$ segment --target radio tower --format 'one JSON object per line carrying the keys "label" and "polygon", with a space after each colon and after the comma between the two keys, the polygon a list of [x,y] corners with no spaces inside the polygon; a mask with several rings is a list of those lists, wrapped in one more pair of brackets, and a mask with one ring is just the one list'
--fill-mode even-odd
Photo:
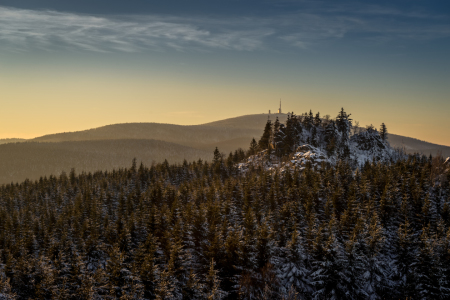
{"label": "radio tower", "polygon": [[281,114],[282,113],[281,104],[281,97],[280,99],[280,108],[279,106],[278,114]]}

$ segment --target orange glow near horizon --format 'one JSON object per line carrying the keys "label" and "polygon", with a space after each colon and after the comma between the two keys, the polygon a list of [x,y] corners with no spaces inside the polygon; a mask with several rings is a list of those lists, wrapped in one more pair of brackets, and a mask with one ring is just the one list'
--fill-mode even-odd
{"label": "orange glow near horizon", "polygon": [[[54,133],[84,130],[117,123],[148,122],[194,125],[250,114],[268,113],[269,108],[273,113],[277,110],[280,97],[283,103],[283,112],[293,112],[300,114],[311,110],[335,117],[342,106],[362,126],[372,124],[377,127],[383,122],[388,126],[389,132],[443,145],[450,145],[450,137],[443,128],[450,128],[450,119],[447,115],[450,110],[450,105],[441,93],[430,92],[430,87],[421,92],[404,84],[395,89],[394,85],[368,86],[369,77],[365,83],[356,75],[339,77],[331,73],[330,78],[316,80],[291,70],[282,79],[265,75],[249,77],[250,71],[231,70],[218,72],[199,70],[177,69],[165,72],[152,68],[137,70],[122,67],[100,68],[93,66],[74,67],[68,71],[72,64],[61,67],[37,67],[30,71],[10,70],[0,71],[0,98],[3,104],[0,113],[0,138],[31,138]],[[434,102],[422,101],[428,97]]]}

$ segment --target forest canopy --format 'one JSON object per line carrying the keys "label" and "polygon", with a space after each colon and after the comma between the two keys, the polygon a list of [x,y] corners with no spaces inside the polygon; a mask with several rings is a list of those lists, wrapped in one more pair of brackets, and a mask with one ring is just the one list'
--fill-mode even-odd
{"label": "forest canopy", "polygon": [[213,162],[197,161],[172,164],[168,162],[146,166],[133,161],[130,168],[76,174],[76,170],[56,176],[43,177],[38,180],[0,186],[0,295],[6,299],[437,299],[450,297],[450,194],[448,166],[441,157],[410,155],[394,161],[368,161],[357,168],[345,154],[345,147],[338,150],[336,163],[323,165],[319,168],[310,164],[303,170],[275,171],[256,166],[242,174],[236,164],[255,152],[258,145],[254,139],[248,152],[240,150],[225,158],[217,151]]}

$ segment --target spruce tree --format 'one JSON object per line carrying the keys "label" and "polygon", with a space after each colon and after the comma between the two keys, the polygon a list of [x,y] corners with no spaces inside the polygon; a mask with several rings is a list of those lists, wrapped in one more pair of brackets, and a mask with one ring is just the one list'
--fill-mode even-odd
{"label": "spruce tree", "polygon": [[196,275],[192,269],[190,269],[186,284],[183,286],[182,295],[183,299],[187,299],[198,300],[204,299],[204,287],[197,275]]}
{"label": "spruce tree", "polygon": [[338,129],[335,122],[332,120],[327,126],[325,130],[325,134],[324,138],[326,143],[326,149],[328,156],[332,156],[335,154],[337,146],[339,142],[339,136]]}
{"label": "spruce tree", "polygon": [[321,126],[322,122],[322,119],[320,118],[320,114],[318,111],[317,114],[315,116],[314,121],[314,125],[317,127]]}
{"label": "spruce tree", "polygon": [[336,118],[336,126],[341,135],[340,140],[338,144],[339,154],[341,158],[348,158],[350,153],[349,151],[349,147],[350,135],[352,127],[352,119],[350,119],[350,115],[345,112],[343,107]]}
{"label": "spruce tree", "polygon": [[286,132],[286,128],[284,124],[281,124],[279,128],[279,129],[274,136],[273,142],[275,150],[275,154],[278,156],[282,156],[285,152],[286,146],[285,148]]}
{"label": "spruce tree", "polygon": [[283,143],[283,153],[285,154],[289,154],[293,151],[297,141],[297,133],[295,123],[296,125],[296,118],[293,112],[290,116],[289,114],[286,122],[285,135]]}
{"label": "spruce tree", "polygon": [[106,268],[106,273],[108,277],[108,289],[109,293],[115,297],[121,297],[125,295],[129,292],[129,283],[132,278],[131,273],[128,266],[125,261],[124,253],[120,250],[118,246],[114,246],[109,255],[109,259]]}
{"label": "spruce tree", "polygon": [[268,119],[265,126],[263,134],[261,137],[261,138],[258,143],[259,149],[262,150],[270,149],[271,147],[271,140],[273,131],[272,130],[272,124],[270,119]]}
{"label": "spruce tree", "polygon": [[345,282],[347,278],[344,273],[345,269],[345,266],[343,258],[343,248],[341,244],[334,234],[330,234],[330,232],[323,232],[327,229],[322,229],[317,233],[317,237],[314,243],[313,257],[315,258],[313,269],[312,280],[316,290],[314,296],[318,299],[357,299],[355,295],[350,293],[346,286]]}
{"label": "spruce tree", "polygon": [[392,278],[392,273],[389,264],[389,257],[383,255],[382,251],[384,246],[385,240],[383,229],[378,219],[376,212],[373,213],[363,231],[365,252],[363,257],[365,273],[364,271],[363,281],[364,291],[367,295],[368,299],[382,299],[392,295],[392,286],[396,285]]}
{"label": "spruce tree", "polygon": [[155,296],[155,284],[158,272],[157,260],[156,253],[158,249],[158,245],[155,236],[151,233],[149,233],[146,241],[142,243],[140,247],[136,251],[135,258],[136,268],[137,268],[140,280],[142,282],[144,289],[144,296],[149,298]]}
{"label": "spruce tree", "polygon": [[219,152],[218,147],[215,147],[214,153],[212,154],[214,154],[213,163],[216,165],[220,163],[222,158],[220,151]]}
{"label": "spruce tree", "polygon": [[256,154],[258,147],[258,145],[255,139],[253,137],[252,140],[250,144],[249,153],[249,155],[253,155]]}
{"label": "spruce tree", "polygon": [[416,262],[414,266],[415,286],[416,295],[421,299],[437,299],[441,296],[440,287],[441,274],[438,266],[438,261],[434,250],[433,239],[430,235],[429,226],[422,230],[419,242],[419,248]]}
{"label": "spruce tree", "polygon": [[277,134],[277,133],[280,128],[280,123],[278,117],[276,117],[276,119],[273,125],[273,133],[274,135]]}
{"label": "spruce tree", "polygon": [[311,272],[307,265],[305,251],[301,242],[300,236],[296,228],[292,233],[292,238],[285,247],[279,265],[279,276],[283,290],[286,294],[292,288],[302,296],[305,298],[313,292],[313,284],[311,278]]}
{"label": "spruce tree", "polygon": [[205,292],[206,292],[205,298],[209,300],[220,300],[225,298],[227,294],[227,293],[222,290],[220,286],[220,281],[217,270],[215,270],[215,264],[214,260],[211,260],[210,266],[205,282]]}
{"label": "spruce tree", "polygon": [[380,127],[380,132],[379,132],[381,137],[383,141],[386,141],[388,138],[388,133],[386,125],[383,122]]}
{"label": "spruce tree", "polygon": [[397,282],[395,291],[399,297],[415,297],[415,273],[414,268],[416,264],[416,256],[417,250],[415,246],[415,240],[408,220],[405,220],[400,226],[398,230],[398,236],[396,246],[396,252],[397,256],[395,264],[396,264],[396,271],[395,278]]}

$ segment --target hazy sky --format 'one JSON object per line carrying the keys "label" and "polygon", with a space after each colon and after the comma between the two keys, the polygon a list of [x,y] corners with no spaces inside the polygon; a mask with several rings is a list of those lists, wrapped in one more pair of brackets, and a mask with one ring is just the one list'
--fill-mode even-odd
{"label": "hazy sky", "polygon": [[184,124],[198,124],[241,115],[276,111],[281,97],[284,110],[300,114],[311,109],[334,117],[342,106],[362,125],[386,123],[390,132],[450,146],[450,4],[446,1],[420,0],[388,1],[307,1],[244,0],[212,1],[79,0],[75,1],[47,0],[0,0],[0,138],[22,137],[27,138],[58,132],[81,130],[114,123],[135,122],[154,122]]}

